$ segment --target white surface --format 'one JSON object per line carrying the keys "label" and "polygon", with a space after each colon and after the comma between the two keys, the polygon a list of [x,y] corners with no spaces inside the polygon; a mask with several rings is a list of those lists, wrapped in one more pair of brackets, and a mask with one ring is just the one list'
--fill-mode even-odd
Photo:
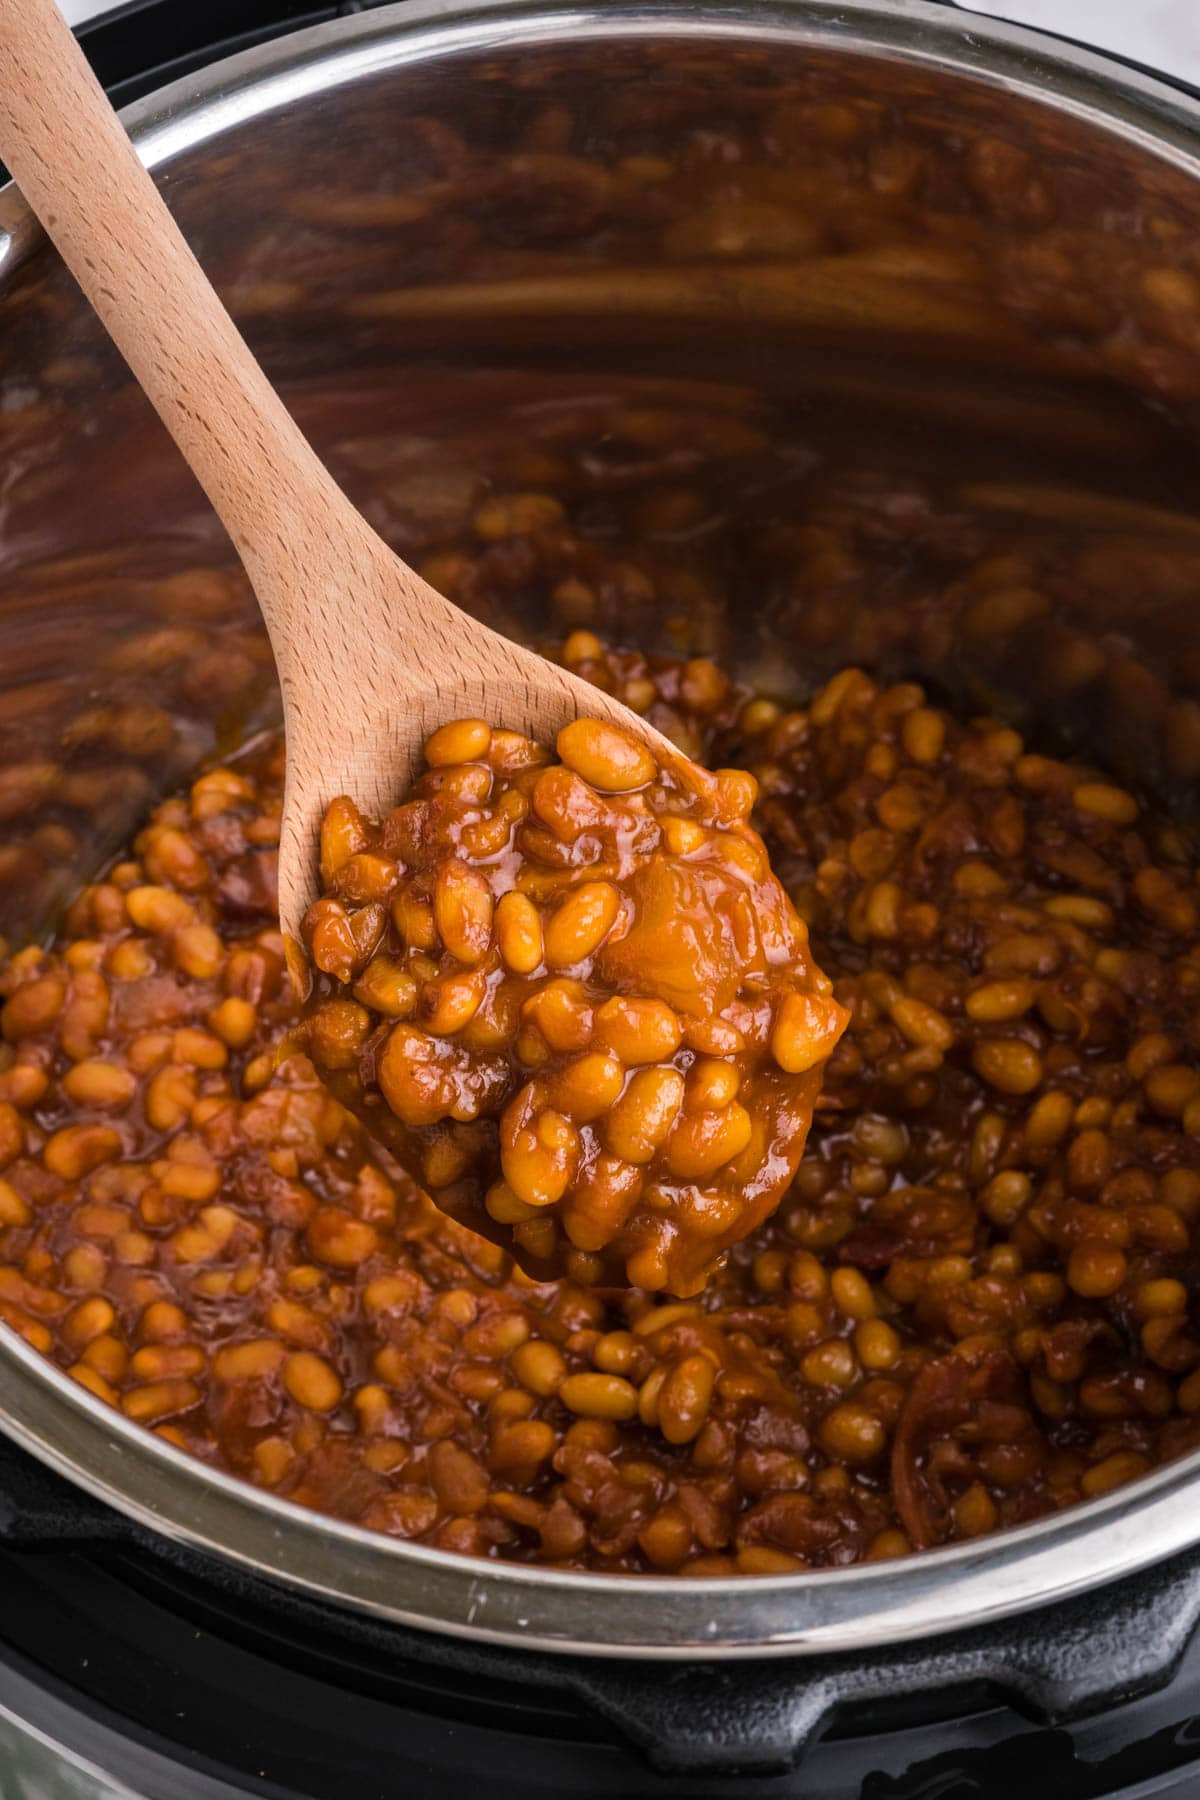
{"label": "white surface", "polygon": [[[1120,51],[1152,67],[1200,84],[1200,0],[971,0],[968,9],[1046,28],[1088,43]],[[114,0],[59,0],[70,23],[79,24],[109,9]],[[206,0],[174,0],[175,5],[204,5]]]}
{"label": "white surface", "polygon": [[1045,28],[1099,47],[1110,48],[1176,77],[1200,84],[1200,0],[970,0],[969,10]]}

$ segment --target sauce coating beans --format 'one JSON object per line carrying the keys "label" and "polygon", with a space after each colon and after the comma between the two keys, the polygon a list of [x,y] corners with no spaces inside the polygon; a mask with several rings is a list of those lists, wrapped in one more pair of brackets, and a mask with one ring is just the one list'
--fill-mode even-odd
{"label": "sauce coating beans", "polygon": [[[440,1213],[320,1084],[305,1056],[275,1054],[299,1022],[272,907],[283,759],[270,742],[159,807],[126,856],[75,898],[54,946],[10,955],[0,976],[0,1318],[98,1397],[197,1456],[304,1505],[450,1551],[603,1571],[756,1575],[875,1560],[1005,1527],[1102,1493],[1200,1444],[1200,1345],[1194,1275],[1200,1197],[1200,889],[1185,841],[1172,821],[1097,772],[1037,754],[998,720],[951,718],[913,685],[881,689],[859,670],[840,673],[800,711],[738,690],[714,664],[609,652],[582,629],[566,642],[565,660],[611,692],[638,691],[649,716],[715,765],[743,764],[759,781],[758,825],[851,1022],[831,1056],[804,1159],[782,1204],[690,1301],[506,1274],[504,1253]],[[612,1043],[630,1079],[674,1054],[666,1015],[646,1014]],[[491,922],[534,972],[545,960],[529,911],[505,894]],[[717,1110],[730,1082],[724,1058],[705,1053],[701,1094]],[[416,1010],[403,970],[378,990]]]}
{"label": "sauce coating beans", "polygon": [[807,931],[770,867],[765,846],[748,822],[758,784],[742,770],[707,771],[681,757],[665,767],[631,734],[595,719],[577,719],[558,734],[558,760],[528,739],[470,718],[441,726],[426,743],[427,772],[381,825],[366,821],[345,797],[328,807],[321,834],[322,893],[302,922],[313,992],[307,1022],[296,1038],[334,1094],[365,1121],[449,1215],[512,1248],[524,1269],[542,1279],[564,1271],[581,1284],[618,1283],[685,1296],[699,1292],[727,1250],[767,1217],[796,1173],[827,1059],[848,1018],[809,955]]}

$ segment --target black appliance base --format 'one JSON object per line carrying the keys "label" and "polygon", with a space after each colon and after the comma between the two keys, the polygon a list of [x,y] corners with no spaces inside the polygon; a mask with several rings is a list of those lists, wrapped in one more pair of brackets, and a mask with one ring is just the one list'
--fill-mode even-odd
{"label": "black appliance base", "polygon": [[880,1656],[679,1665],[529,1654],[385,1626],[272,1585],[225,1562],[172,1546],[92,1501],[0,1439],[0,1700],[37,1724],[36,1694],[48,1730],[148,1800],[205,1800],[236,1792],[298,1800],[433,1800],[455,1779],[473,1796],[707,1796],[718,1799],[1009,1800],[1015,1791],[1062,1800],[1200,1792],[1200,1556],[1186,1556],[1119,1586],[1028,1617]]}

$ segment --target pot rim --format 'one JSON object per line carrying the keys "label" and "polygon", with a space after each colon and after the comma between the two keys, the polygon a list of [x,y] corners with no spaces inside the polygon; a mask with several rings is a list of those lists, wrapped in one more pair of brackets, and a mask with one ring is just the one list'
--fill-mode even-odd
{"label": "pot rim", "polygon": [[[1200,1539],[1194,1495],[1200,1452],[1161,1467],[1125,1488],[1006,1532],[880,1564],[776,1576],[691,1579],[568,1572],[462,1556],[398,1540],[304,1509],[191,1457],[105,1405],[0,1324],[0,1429],[51,1468],[111,1507],[163,1536],[356,1610],[411,1627],[546,1652],[666,1659],[764,1658],[878,1648],[983,1624],[1083,1592],[1164,1559]],[[634,0],[621,12],[599,0],[481,0],[461,9],[450,0],[405,0],[400,4],[309,28],[238,54],[138,101],[121,114],[145,163],[155,168],[257,117],[338,86],[441,56],[508,47],[656,38],[802,44],[924,65],[1059,109],[1200,177],[1200,99],[1110,57],[1020,26],[950,11],[936,0],[765,0],[696,5],[685,14],[674,0]],[[43,238],[12,185],[0,195],[0,275],[7,275]]]}

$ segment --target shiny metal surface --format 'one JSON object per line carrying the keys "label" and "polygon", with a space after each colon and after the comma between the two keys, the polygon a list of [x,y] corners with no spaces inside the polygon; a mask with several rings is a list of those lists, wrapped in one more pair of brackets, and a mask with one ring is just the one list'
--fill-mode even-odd
{"label": "shiny metal surface", "polygon": [[140,1793],[112,1778],[92,1760],[78,1754],[64,1742],[33,1725],[14,1708],[23,1705],[32,1716],[39,1711],[40,1693],[19,1677],[5,1673],[6,1698],[15,1705],[0,1705],[0,1781],[7,1800],[152,1800],[146,1788]]}
{"label": "shiny metal surface", "polygon": [[[326,1520],[198,1464],[106,1409],[5,1329],[0,1337],[0,1425],[34,1454],[100,1498],[161,1532],[338,1602],[404,1623],[530,1647],[613,1655],[750,1657],[862,1648],[945,1632],[1034,1607],[1134,1571],[1200,1539],[1196,1486],[1200,1456],[1190,1456],[1125,1490],[1012,1533],[890,1564],[764,1580],[689,1581],[588,1576],[458,1558]],[[687,11],[678,6],[528,7],[497,0],[464,11],[422,2],[345,20],[248,53],[132,109],[128,120],[143,153],[185,201],[203,188],[206,157],[253,121],[269,148],[268,123],[331,122],[336,106],[384,79],[398,81],[445,62],[516,49],[599,59],[615,42],[717,49],[748,45],[789,52],[833,49],[851,62],[864,56],[950,84],[966,79],[1013,103],[1039,100],[1067,127],[1099,132],[1127,158],[1145,157],[1183,183],[1200,182],[1200,107],[1149,78],[1013,27],[965,21],[921,0],[859,6],[816,0]],[[8,266],[40,253],[12,195],[0,201],[11,238]],[[263,340],[287,371],[287,320]],[[197,727],[182,745],[194,762],[209,741]],[[196,534],[194,498],[179,503],[186,530]],[[96,402],[97,430],[108,430],[112,413]]]}
{"label": "shiny metal surface", "polygon": [[238,1791],[218,1776],[181,1763],[109,1723],[90,1717],[63,1697],[11,1666],[0,1667],[3,1701],[0,1705],[0,1791],[6,1800],[237,1800]]}

